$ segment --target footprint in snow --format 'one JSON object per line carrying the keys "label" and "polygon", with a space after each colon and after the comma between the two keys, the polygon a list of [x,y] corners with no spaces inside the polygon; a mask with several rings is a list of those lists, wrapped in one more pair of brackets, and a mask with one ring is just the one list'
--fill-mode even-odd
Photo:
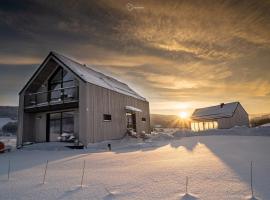
{"label": "footprint in snow", "polygon": [[261,199],[254,197],[256,196],[252,196],[250,197],[245,198],[248,200],[259,200]]}
{"label": "footprint in snow", "polygon": [[196,196],[192,194],[188,193],[182,195],[181,196],[180,200],[198,200],[200,199]]}
{"label": "footprint in snow", "polygon": [[110,192],[102,199],[105,200],[116,200],[116,194],[114,192]]}

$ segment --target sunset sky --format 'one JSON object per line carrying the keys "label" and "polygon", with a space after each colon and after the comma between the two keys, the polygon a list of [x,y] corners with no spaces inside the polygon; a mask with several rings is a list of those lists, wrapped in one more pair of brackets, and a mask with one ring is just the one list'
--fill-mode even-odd
{"label": "sunset sky", "polygon": [[139,93],[147,98],[150,103],[151,113],[168,114],[177,114],[182,111],[192,112],[194,108],[218,104],[222,102],[240,101],[250,114],[263,113],[270,113],[270,1],[258,0],[239,0],[227,1],[211,0],[147,1],[116,0],[82,1],[73,0],[67,1],[33,1],[29,0],[23,1],[1,0],[0,5],[0,105],[18,105],[18,93],[23,86],[51,49],[70,56],[99,70],[127,83]]}

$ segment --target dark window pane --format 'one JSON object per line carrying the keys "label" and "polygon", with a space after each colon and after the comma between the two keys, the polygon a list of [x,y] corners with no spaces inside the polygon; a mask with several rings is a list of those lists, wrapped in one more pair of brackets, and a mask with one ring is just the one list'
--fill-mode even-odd
{"label": "dark window pane", "polygon": [[67,100],[72,100],[76,99],[77,95],[77,88],[68,88],[64,90],[64,99]]}
{"label": "dark window pane", "polygon": [[111,121],[111,115],[109,114],[104,114],[103,117],[104,121]]}
{"label": "dark window pane", "polygon": [[73,118],[74,114],[73,112],[63,112],[62,115],[63,118]]}
{"label": "dark window pane", "polygon": [[50,118],[51,120],[56,119],[60,119],[61,117],[61,113],[52,113],[51,115],[50,113]]}
{"label": "dark window pane", "polygon": [[68,82],[63,82],[63,88],[66,88],[75,86],[74,81],[66,81]]}
{"label": "dark window pane", "polygon": [[61,87],[61,83],[54,83],[50,85],[50,90],[54,90],[62,88]]}
{"label": "dark window pane", "polygon": [[51,91],[50,94],[50,96],[51,94],[50,99],[54,101],[57,100],[61,101],[62,90],[61,92],[61,90],[54,90],[56,91]]}
{"label": "dark window pane", "polygon": [[51,83],[57,82],[61,82],[62,78],[62,68],[58,68],[60,69],[56,69],[58,70],[55,72],[51,78],[51,82],[50,80]]}
{"label": "dark window pane", "polygon": [[65,70],[63,72],[63,81],[69,81],[73,80],[73,76],[72,73],[68,72]]}
{"label": "dark window pane", "polygon": [[[53,120],[51,118],[50,123],[50,141],[58,141],[58,139],[60,136],[60,123],[61,125],[60,120],[61,119]],[[52,113],[51,117],[53,115]]]}
{"label": "dark window pane", "polygon": [[74,134],[74,119],[73,117],[71,118],[63,118],[62,121],[62,131],[64,135],[64,133],[69,134]]}
{"label": "dark window pane", "polygon": [[144,122],[146,122],[146,118],[143,117],[142,120]]}

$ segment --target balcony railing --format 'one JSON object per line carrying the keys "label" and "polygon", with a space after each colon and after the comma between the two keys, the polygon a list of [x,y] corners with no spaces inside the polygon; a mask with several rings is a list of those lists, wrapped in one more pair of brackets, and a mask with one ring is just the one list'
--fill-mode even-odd
{"label": "balcony railing", "polygon": [[43,92],[31,93],[25,95],[24,98],[24,104],[26,108],[31,107],[35,107],[46,106],[50,105],[61,104],[78,101],[79,97],[78,86],[74,86],[72,87],[63,88],[47,91]]}

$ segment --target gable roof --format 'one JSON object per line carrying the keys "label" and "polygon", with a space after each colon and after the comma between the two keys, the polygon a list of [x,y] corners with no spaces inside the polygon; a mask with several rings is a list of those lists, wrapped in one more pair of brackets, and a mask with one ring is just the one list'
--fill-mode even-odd
{"label": "gable roof", "polygon": [[[145,98],[141,96],[133,90],[126,84],[115,79],[100,72],[94,70],[87,65],[79,63],[79,62],[74,59],[69,58],[69,57],[59,53],[52,51],[46,58],[45,60],[51,56],[62,64],[75,74],[78,77],[82,80],[86,82],[91,83],[98,86],[126,95],[142,100],[146,101],[146,99]],[[32,78],[36,75],[44,63],[44,61],[39,68],[31,78],[29,81],[30,82]]]}
{"label": "gable roof", "polygon": [[232,117],[239,103],[240,102],[232,102],[230,103],[222,104],[214,106],[202,108],[196,109],[193,113],[191,117],[191,119],[195,120],[206,119],[210,119],[208,120],[215,119],[228,117]]}

